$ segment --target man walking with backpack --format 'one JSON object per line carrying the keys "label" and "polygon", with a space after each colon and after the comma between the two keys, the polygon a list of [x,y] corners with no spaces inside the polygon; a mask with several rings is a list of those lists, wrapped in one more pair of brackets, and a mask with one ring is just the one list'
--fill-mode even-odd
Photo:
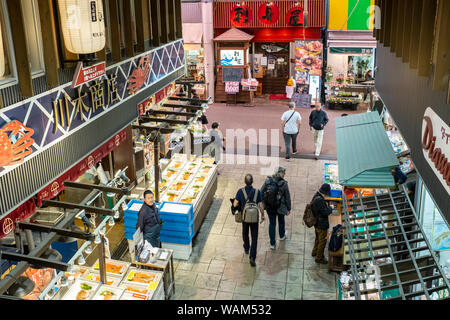
{"label": "man walking with backpack", "polygon": [[[262,205],[262,198],[261,191],[252,187],[253,182],[253,178],[251,174],[247,174],[245,177],[245,187],[239,189],[234,200],[233,205],[238,211],[242,213],[242,227],[243,245],[245,253],[249,255],[250,266],[256,267],[255,261],[257,252],[258,226],[258,217],[260,212],[261,217],[261,221],[264,221],[264,209]],[[251,233],[251,245],[249,241],[249,229]]]}
{"label": "man walking with backpack", "polygon": [[315,257],[315,263],[327,264],[328,262],[324,256],[324,250],[326,245],[327,239],[327,232],[329,228],[329,222],[328,217],[332,212],[333,206],[328,204],[325,199],[325,196],[330,196],[331,188],[329,184],[323,184],[319,190],[314,196],[311,202],[311,208],[312,212],[316,218],[315,231],[315,238],[314,247],[312,251],[312,256]]}
{"label": "man walking with backpack", "polygon": [[266,179],[261,189],[263,196],[263,205],[269,216],[269,226],[270,248],[275,251],[276,245],[276,223],[278,218],[279,231],[280,241],[286,240],[287,232],[285,229],[285,216],[290,214],[291,208],[291,201],[289,189],[287,181],[284,178],[286,173],[286,169],[280,166],[276,170],[274,175]]}
{"label": "man walking with backpack", "polygon": [[300,130],[301,118],[300,114],[295,110],[295,105],[293,102],[289,102],[289,111],[284,112],[281,118],[282,122],[283,135],[285,143],[286,149],[286,155],[285,157],[288,161],[290,158],[290,145],[292,140],[292,153],[295,154],[297,153],[297,146],[296,141],[298,134]]}

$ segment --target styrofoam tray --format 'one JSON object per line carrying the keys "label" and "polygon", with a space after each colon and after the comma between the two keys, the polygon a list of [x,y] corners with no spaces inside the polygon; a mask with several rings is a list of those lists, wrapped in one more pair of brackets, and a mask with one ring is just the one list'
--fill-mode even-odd
{"label": "styrofoam tray", "polygon": [[[157,286],[157,284],[161,281],[163,273],[159,271],[149,270],[143,270],[135,268],[130,268],[126,276],[123,280],[122,283],[133,284],[139,284],[148,286],[150,289],[155,290]],[[151,278],[140,281],[134,280],[133,279],[137,273],[142,274],[147,276]]]}
{"label": "styrofoam tray", "polygon": [[[99,284],[91,281],[89,281],[82,279],[77,279],[71,287],[70,285],[70,287],[66,293],[62,298],[62,300],[90,300],[94,295],[96,291],[99,286]],[[86,291],[86,295],[85,299],[77,299],[77,295],[82,291]],[[81,286],[83,285],[81,284],[86,284],[92,288],[88,290],[83,290]]]}
{"label": "styrofoam tray", "polygon": [[[131,264],[129,263],[124,262],[116,260],[108,259],[106,259],[106,263],[107,265],[110,264],[116,266],[120,268],[118,271],[119,272],[108,272],[107,270],[107,274],[119,276],[120,277],[124,275]],[[99,270],[99,260],[97,260],[93,266],[94,270]]]}
{"label": "styrofoam tray", "polygon": [[[123,277],[110,274],[107,274],[106,281],[107,279],[107,281],[106,285],[116,287],[120,284],[122,278]],[[82,275],[82,279],[100,283],[100,273],[95,270],[91,270],[93,271],[89,272],[83,276]]]}
{"label": "styrofoam tray", "polygon": [[[105,285],[101,285],[97,290],[95,294],[92,299],[93,300],[119,300],[122,295],[124,292],[124,290],[119,288]],[[108,291],[112,294],[110,298],[111,299],[105,299],[106,295],[101,295]]]}
{"label": "styrofoam tray", "polygon": [[148,286],[147,285],[135,284],[130,284],[127,282],[122,282],[119,286],[119,287],[127,292],[134,293],[136,293],[144,295],[148,295],[152,293],[152,290],[148,288]]}

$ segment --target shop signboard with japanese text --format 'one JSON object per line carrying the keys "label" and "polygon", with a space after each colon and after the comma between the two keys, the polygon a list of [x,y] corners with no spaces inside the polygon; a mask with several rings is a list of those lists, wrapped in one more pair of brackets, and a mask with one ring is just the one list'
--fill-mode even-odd
{"label": "shop signboard with japanese text", "polygon": [[75,88],[69,83],[7,107],[0,110],[0,149],[7,151],[0,154],[0,176],[59,141],[111,110],[116,106],[126,101],[134,95],[184,67],[184,50],[182,41],[176,41],[162,47],[157,48],[109,67],[101,76],[92,81],[81,83]]}
{"label": "shop signboard with japanese text", "polygon": [[240,66],[244,65],[244,50],[240,50],[236,49],[237,50],[221,50],[220,53],[221,65],[226,66]]}

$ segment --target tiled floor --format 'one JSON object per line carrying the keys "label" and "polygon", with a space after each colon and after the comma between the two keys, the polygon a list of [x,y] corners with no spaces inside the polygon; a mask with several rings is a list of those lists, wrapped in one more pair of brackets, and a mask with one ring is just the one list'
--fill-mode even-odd
{"label": "tiled floor", "polygon": [[275,251],[269,249],[268,224],[267,218],[259,227],[258,251],[255,268],[250,266],[242,246],[241,225],[236,223],[231,215],[229,198],[233,198],[238,188],[242,187],[245,173],[252,173],[254,177],[254,186],[260,189],[266,176],[261,175],[256,165],[231,165],[223,164],[219,166],[218,188],[214,201],[201,229],[193,244],[193,253],[188,261],[175,260],[176,293],[173,299],[216,300],[289,299],[336,299],[336,273],[329,273],[326,265],[317,265],[310,255],[314,239],[314,231],[303,226],[301,219],[306,202],[310,201],[314,193],[321,184],[324,161],[294,159],[288,162],[280,158],[280,164],[287,168],[287,177],[293,202],[292,214],[286,218],[287,241],[279,241],[277,236],[277,247]]}

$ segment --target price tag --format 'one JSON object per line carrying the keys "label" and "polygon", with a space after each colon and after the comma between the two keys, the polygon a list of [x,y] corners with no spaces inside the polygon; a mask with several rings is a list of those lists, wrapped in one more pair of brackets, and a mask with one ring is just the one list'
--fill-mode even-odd
{"label": "price tag", "polygon": [[150,283],[148,288],[154,291],[157,288],[158,284],[157,282],[152,282]]}

